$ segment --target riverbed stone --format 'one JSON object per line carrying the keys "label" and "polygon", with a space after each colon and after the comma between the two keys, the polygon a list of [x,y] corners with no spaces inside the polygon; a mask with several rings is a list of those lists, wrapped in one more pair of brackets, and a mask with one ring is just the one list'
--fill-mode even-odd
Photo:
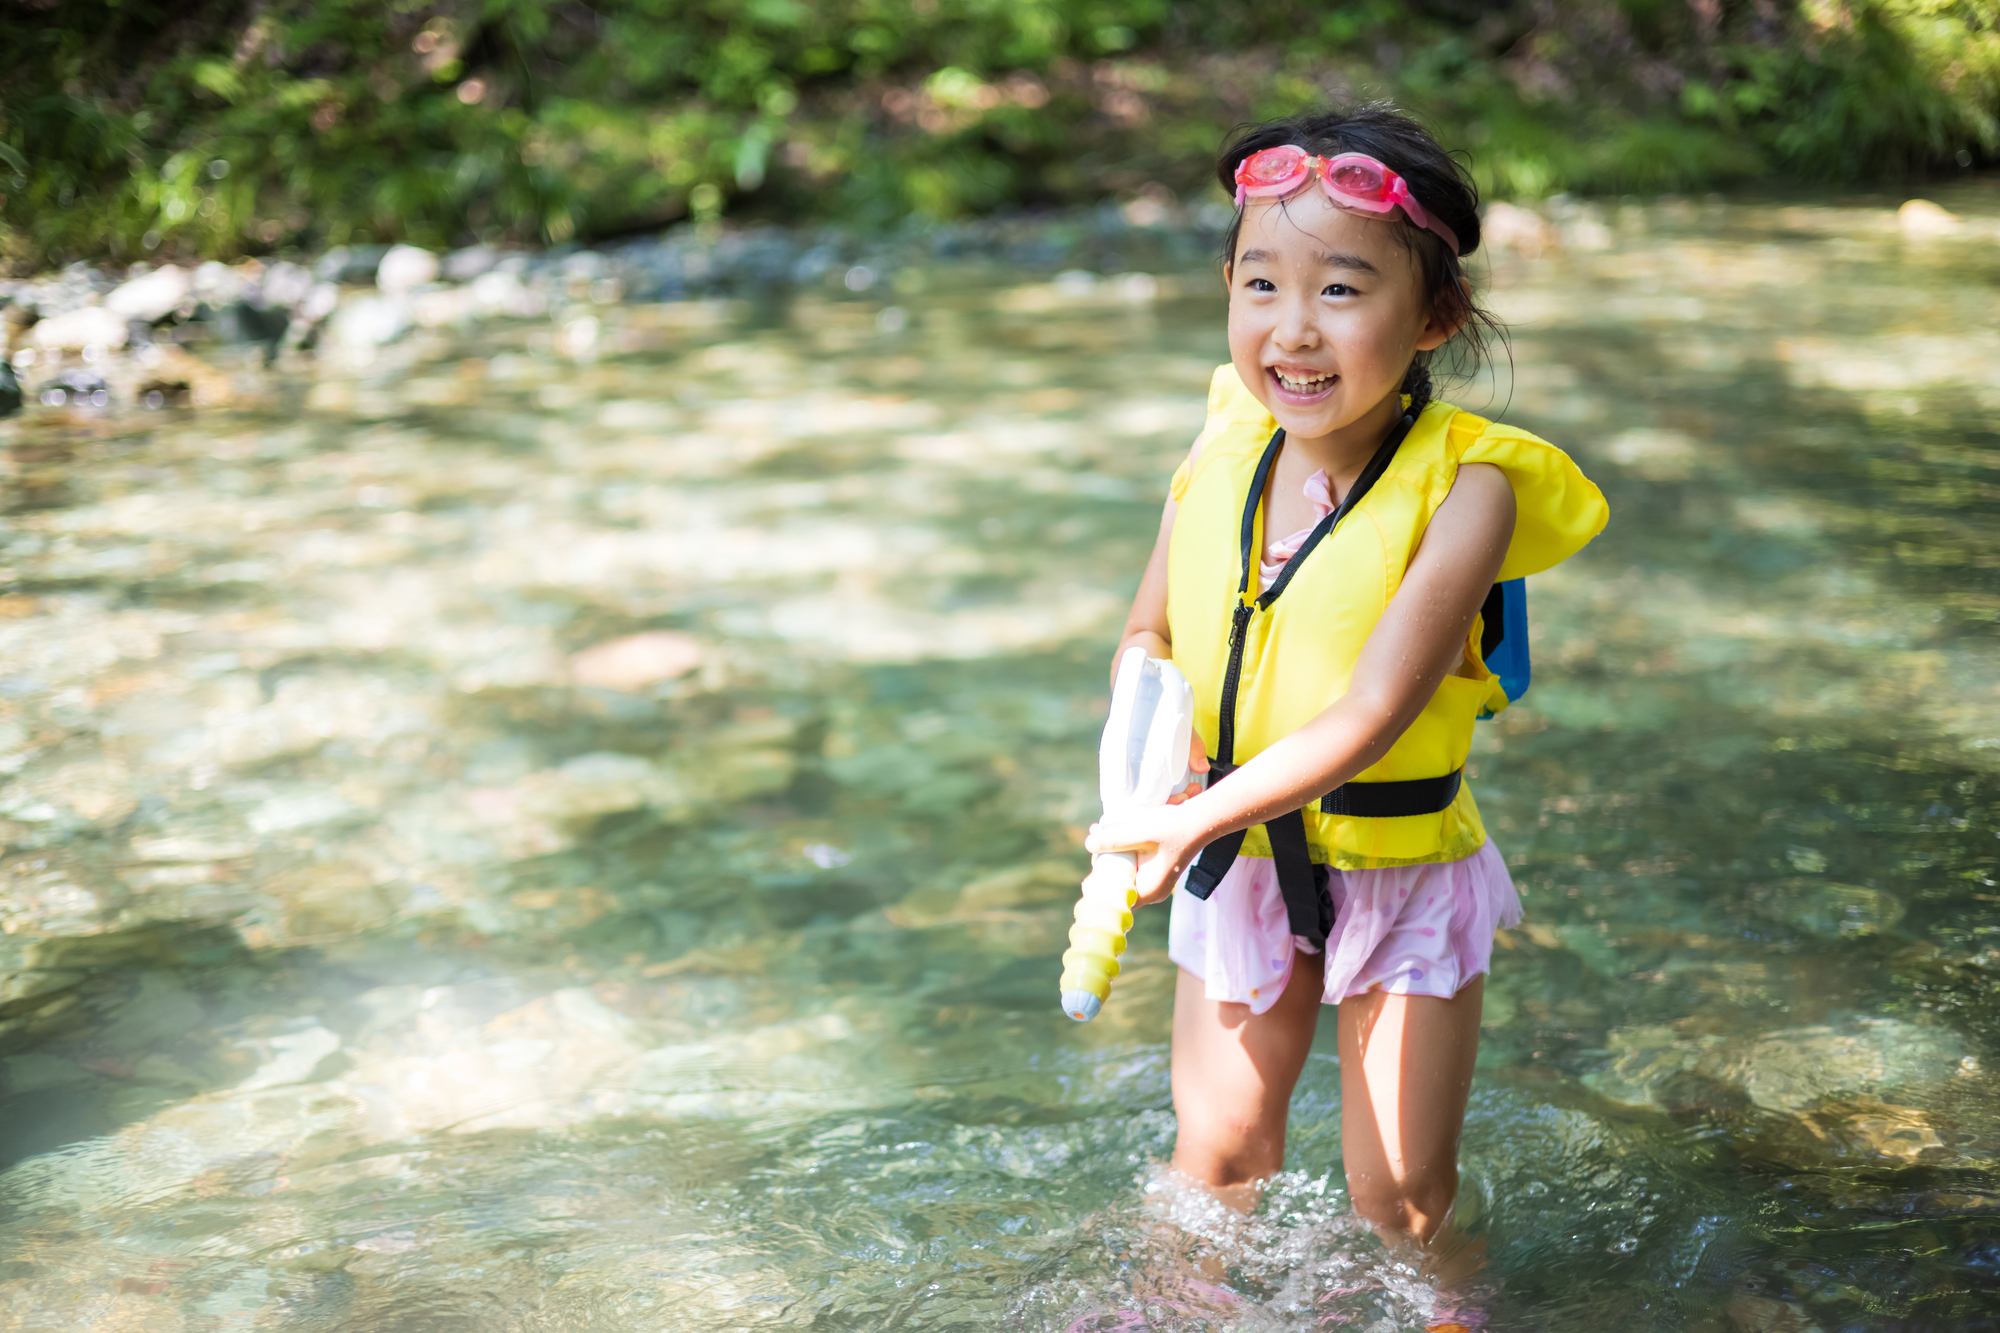
{"label": "riverbed stone", "polygon": [[309,1022],[292,1030],[273,1034],[249,1043],[261,1061],[255,1070],[237,1085],[238,1091],[250,1091],[304,1082],[327,1057],[340,1049],[341,1041],[337,1035],[316,1022]]}
{"label": "riverbed stone", "polygon": [[382,292],[393,297],[404,297],[419,288],[436,281],[441,270],[437,255],[414,245],[399,244],[391,247],[380,259],[375,275],[376,286]]}
{"label": "riverbed stone", "polygon": [[79,366],[66,369],[36,387],[34,396],[44,407],[65,408],[90,408],[101,409],[109,406],[111,399],[110,387],[104,376],[89,368]]}
{"label": "riverbed stone", "polygon": [[101,306],[88,306],[44,319],[34,325],[31,334],[36,345],[46,351],[67,352],[91,349],[116,350],[124,347],[130,337],[128,323],[124,318]]}
{"label": "riverbed stone", "polygon": [[451,282],[468,282],[491,270],[500,262],[501,252],[495,248],[484,243],[451,251],[444,259],[442,265],[443,276]]}
{"label": "riverbed stone", "polygon": [[[613,1074],[642,1055],[646,1045],[636,1024],[581,988],[566,988],[506,1011],[476,1026],[420,1021],[393,1044],[377,1041],[349,1052],[356,1064],[333,1085],[361,1105],[371,1138],[441,1130],[464,1132],[495,1128],[539,1128],[591,1117],[591,1091],[624,1083]],[[451,1012],[435,990],[425,994],[423,1018]]]}
{"label": "riverbed stone", "polygon": [[630,635],[600,643],[573,655],[568,661],[572,677],[579,685],[619,691],[637,691],[684,675],[701,666],[705,653],[701,641],[686,633],[663,630]]}
{"label": "riverbed stone", "polygon": [[320,281],[338,284],[368,283],[373,281],[382,258],[387,252],[388,246],[376,244],[337,246],[321,256],[314,266],[314,274]]}
{"label": "riverbed stone", "polygon": [[1742,1088],[1756,1105],[1770,1111],[1796,1112],[1837,1094],[1893,1092],[1938,1083],[1955,1075],[1966,1052],[1959,1037],[1947,1027],[1918,1025],[1898,1019],[1876,1018],[1835,1026],[1818,1026],[1773,1032],[1754,1038],[1725,1041],[1705,1050],[1691,1067],[1708,1076]]}
{"label": "riverbed stone", "polygon": [[1914,197],[1901,205],[1897,212],[1897,225],[1904,237],[1919,240],[1955,234],[1962,228],[1962,222],[1957,216],[1931,200]]}
{"label": "riverbed stone", "polygon": [[295,867],[262,881],[259,892],[280,905],[288,932],[296,937],[354,934],[384,926],[396,919],[401,905],[398,895],[365,867],[343,862]]}
{"label": "riverbed stone", "polygon": [[1683,1037],[1664,1025],[1615,1029],[1606,1040],[1615,1057],[1607,1067],[1584,1077],[1585,1084],[1613,1101],[1672,1111],[1699,1111],[1720,1101],[1711,1089],[1729,1089],[1747,1105],[1769,1113],[1796,1114],[1827,1100],[1856,1095],[1887,1097],[1937,1086],[1958,1075],[1965,1054],[1961,1040],[1948,1028],[1879,1018],[1738,1037]]}
{"label": "riverbed stone", "polygon": [[104,307],[121,318],[150,324],[159,322],[175,311],[193,293],[192,275],[187,269],[169,264],[128,280],[104,296]]}
{"label": "riverbed stone", "polygon": [[232,376],[178,346],[162,343],[142,348],[135,357],[140,373],[134,392],[143,403],[148,394],[157,392],[170,400],[185,394],[190,405],[201,407],[222,406],[235,401],[237,394]]}
{"label": "riverbed stone", "polygon": [[1755,886],[1747,893],[1747,902],[1759,916],[1786,924],[1812,935],[1832,939],[1892,931],[1904,914],[1904,905],[1897,896],[1884,890],[1805,876]]}
{"label": "riverbed stone", "polygon": [[392,342],[403,335],[410,326],[409,312],[403,303],[385,296],[362,296],[343,302],[330,316],[325,337],[330,346],[351,352],[371,352],[378,346]]}

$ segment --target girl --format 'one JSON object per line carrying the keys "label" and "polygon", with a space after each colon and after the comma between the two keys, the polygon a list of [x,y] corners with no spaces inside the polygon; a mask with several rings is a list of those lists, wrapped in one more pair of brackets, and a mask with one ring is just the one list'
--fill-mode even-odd
{"label": "girl", "polygon": [[1460,265],[1480,241],[1477,192],[1464,170],[1415,122],[1381,105],[1254,126],[1224,149],[1217,175],[1239,206],[1224,246],[1230,361],[1213,375],[1206,426],[1173,478],[1158,536],[1121,642],[1173,660],[1193,683],[1198,710],[1193,767],[1208,776],[1169,807],[1093,827],[1090,851],[1137,850],[1141,903],[1173,896],[1169,953],[1178,966],[1171,1079],[1179,1130],[1173,1165],[1241,1208],[1282,1164],[1288,1103],[1324,1004],[1337,1005],[1343,1153],[1353,1207],[1379,1229],[1430,1241],[1449,1217],[1494,930],[1520,919],[1517,894],[1462,776],[1475,717],[1508,701],[1483,659],[1500,628],[1499,584],[1550,567],[1583,547],[1608,518],[1602,495],[1561,451],[1532,435],[1432,400],[1428,364],[1439,349],[1492,327]]}

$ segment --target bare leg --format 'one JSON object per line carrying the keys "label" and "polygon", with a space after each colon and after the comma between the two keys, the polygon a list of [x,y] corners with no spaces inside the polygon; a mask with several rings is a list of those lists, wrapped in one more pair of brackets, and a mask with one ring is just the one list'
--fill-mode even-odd
{"label": "bare leg", "polygon": [[1204,1185],[1230,1206],[1246,1210],[1255,1203],[1259,1184],[1282,1168],[1289,1101],[1311,1046],[1323,992],[1323,957],[1301,952],[1295,955],[1293,973],[1277,1003],[1263,1015],[1254,1015],[1248,1005],[1207,1000],[1203,980],[1182,969],[1177,983],[1172,1044],[1172,1085],[1178,1132],[1172,1164],[1179,1172]]}
{"label": "bare leg", "polygon": [[1457,1155],[1477,1049],[1484,977],[1476,977],[1450,999],[1369,992],[1339,1004],[1338,1031],[1342,1084],[1342,1148],[1351,1199],[1357,1212],[1382,1231],[1431,1242],[1445,1224],[1457,1195]]}

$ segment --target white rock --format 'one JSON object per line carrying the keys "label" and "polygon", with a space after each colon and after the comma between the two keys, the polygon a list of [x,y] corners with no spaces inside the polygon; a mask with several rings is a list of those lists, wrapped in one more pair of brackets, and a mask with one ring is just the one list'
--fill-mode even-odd
{"label": "white rock", "polygon": [[163,318],[181,304],[192,291],[192,279],[188,270],[172,265],[167,265],[124,283],[107,294],[104,300],[104,308],[123,319],[151,323]]}
{"label": "white rock", "polygon": [[394,341],[409,328],[409,317],[401,303],[382,297],[363,296],[344,303],[331,315],[326,339],[333,346],[349,350],[365,350]]}
{"label": "white rock", "polygon": [[212,306],[220,306],[232,304],[241,298],[245,284],[243,275],[218,261],[207,261],[197,267],[193,273],[192,288],[195,295]]}
{"label": "white rock", "polygon": [[492,247],[482,244],[455,251],[446,257],[443,267],[445,278],[455,282],[466,282],[491,270],[499,260],[499,252]]}
{"label": "white rock", "polygon": [[306,303],[314,289],[314,280],[310,270],[297,264],[281,261],[272,265],[264,274],[261,285],[262,296],[267,305],[298,310]]}
{"label": "white rock", "polygon": [[702,643],[692,636],[678,631],[660,630],[626,636],[595,645],[570,657],[571,678],[583,686],[621,691],[636,691],[685,674],[700,666],[705,656]]}
{"label": "white rock", "polygon": [[400,296],[437,280],[441,268],[437,256],[419,247],[400,244],[390,248],[380,262],[376,275],[376,285],[384,294]]}
{"label": "white rock", "polygon": [[303,1082],[325,1057],[338,1050],[341,1044],[339,1037],[316,1023],[301,1031],[270,1037],[253,1045],[268,1048],[270,1054],[250,1076],[237,1085],[237,1091],[249,1091]]}
{"label": "white rock", "polygon": [[483,311],[475,296],[464,287],[437,287],[417,294],[410,300],[414,320],[419,326],[427,328],[448,327],[464,323],[479,316]]}
{"label": "white rock", "polygon": [[111,349],[123,348],[128,338],[127,322],[123,317],[101,306],[89,306],[42,320],[33,327],[33,340],[44,350],[76,351],[92,347]]}
{"label": "white rock", "polygon": [[332,282],[319,282],[311,287],[301,302],[298,312],[302,319],[313,322],[325,319],[339,306],[340,288]]}
{"label": "white rock", "polygon": [[1940,205],[1926,199],[1910,199],[1898,209],[1897,219],[1899,228],[1906,238],[1921,239],[1956,233],[1960,227],[1960,219]]}
{"label": "white rock", "polygon": [[470,290],[480,306],[490,313],[524,317],[534,317],[546,312],[546,298],[526,287],[514,273],[497,270],[482,275],[473,281]]}

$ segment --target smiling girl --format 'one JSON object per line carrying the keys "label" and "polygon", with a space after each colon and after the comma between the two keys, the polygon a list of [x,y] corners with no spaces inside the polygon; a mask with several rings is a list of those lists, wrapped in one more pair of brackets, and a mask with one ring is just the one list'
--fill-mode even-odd
{"label": "smiling girl", "polygon": [[1093,828],[1090,851],[1137,850],[1142,903],[1173,897],[1169,952],[1180,968],[1173,1026],[1174,1166],[1241,1207],[1283,1163],[1288,1105],[1324,1004],[1337,1005],[1344,1159],[1353,1207],[1382,1231],[1430,1241],[1448,1219],[1458,1191],[1457,1151],[1477,1049],[1483,985],[1496,928],[1520,920],[1520,901],[1463,777],[1475,717],[1506,707],[1508,695],[1485,661],[1501,628],[1499,584],[1551,567],[1588,543],[1608,519],[1602,495],[1560,450],[1530,434],[1431,398],[1431,357],[1459,340],[1476,358],[1486,317],[1461,266],[1480,238],[1477,192],[1464,170],[1415,122],[1382,106],[1263,124],[1239,135],[1220,157],[1217,176],[1238,202],[1224,257],[1231,362],[1214,373],[1205,427],[1179,470],[1122,641],[1178,664],[1196,691],[1195,770],[1208,776],[1174,805]]}

